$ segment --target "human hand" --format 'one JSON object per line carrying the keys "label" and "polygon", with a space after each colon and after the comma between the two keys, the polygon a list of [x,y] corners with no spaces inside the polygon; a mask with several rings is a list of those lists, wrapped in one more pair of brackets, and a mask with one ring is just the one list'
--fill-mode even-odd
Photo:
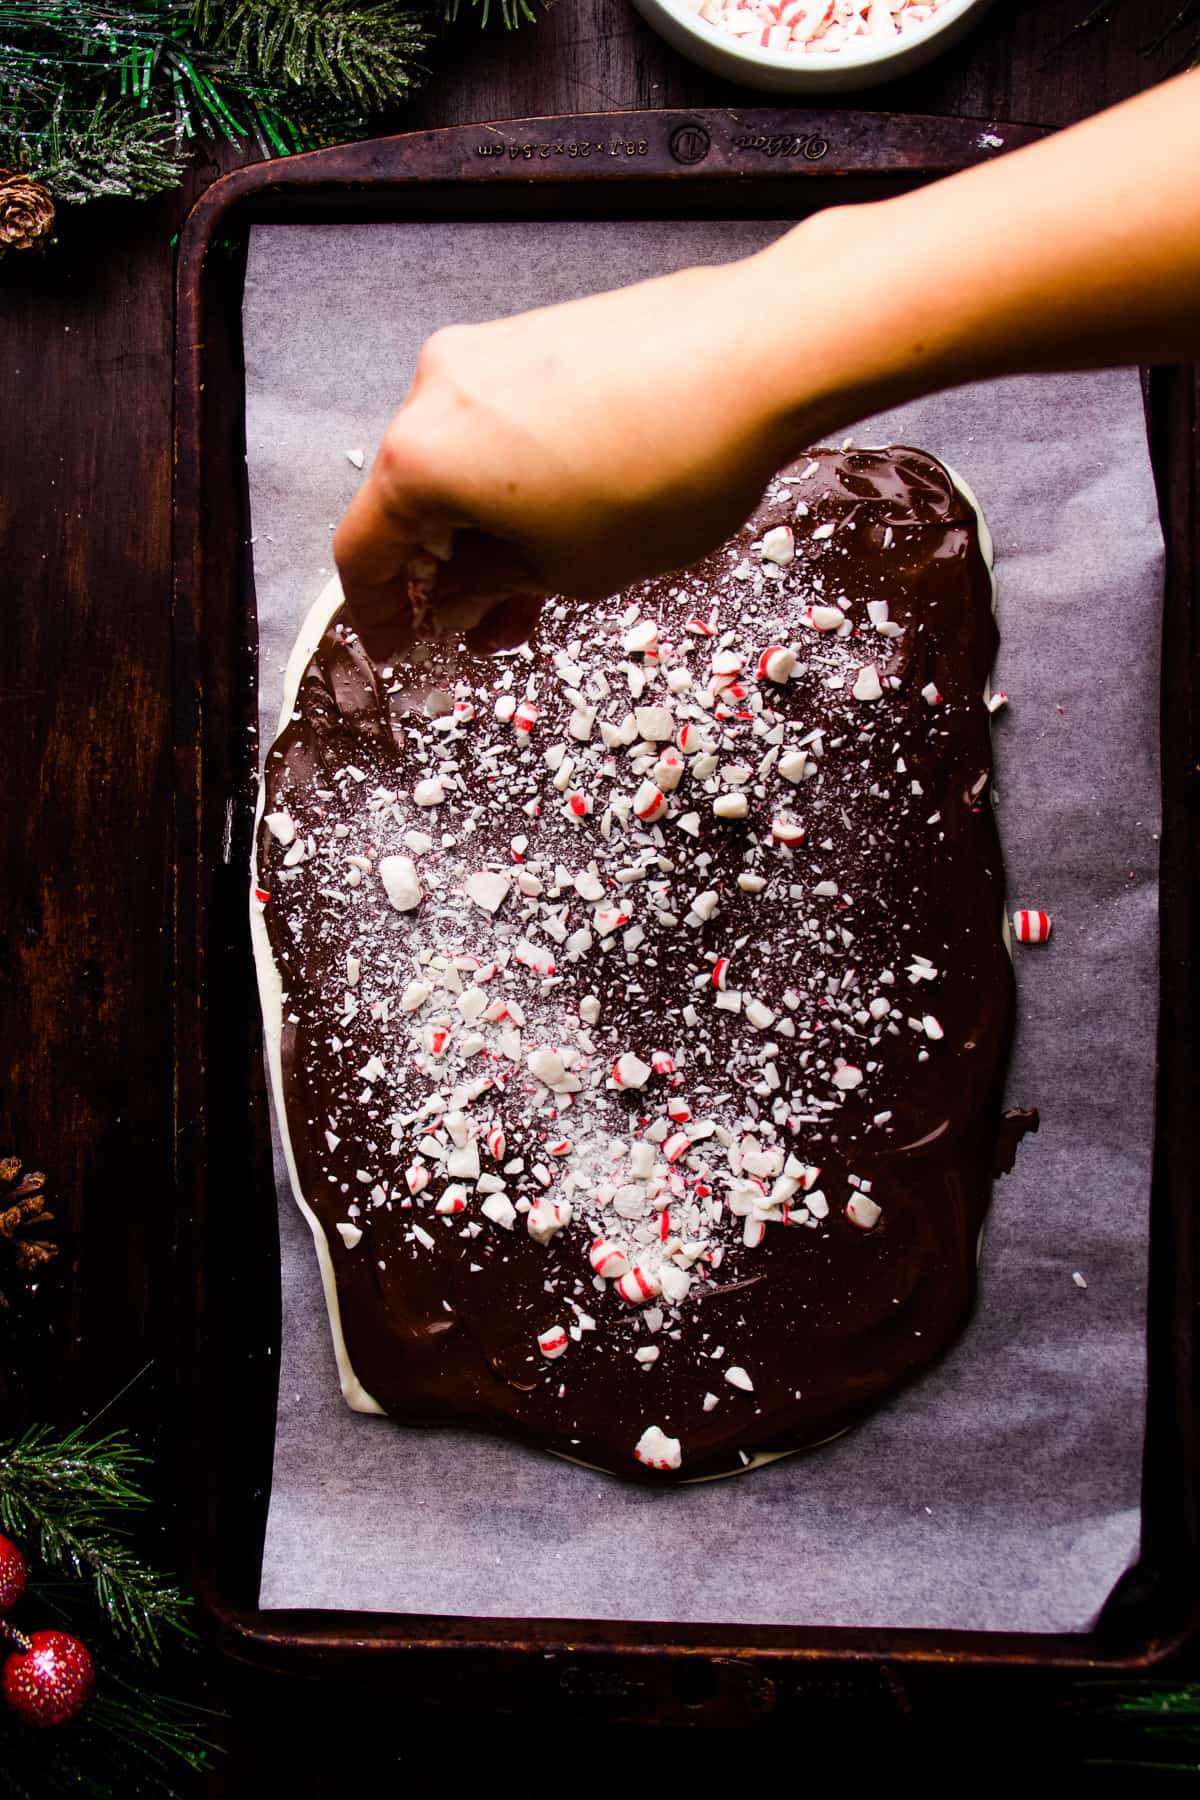
{"label": "human hand", "polygon": [[734,529],[752,508],[782,454],[772,429],[755,257],[741,263],[692,270],[493,323],[445,328],[425,343],[411,390],[390,426],[368,478],[337,529],[334,551],[350,613],[370,654],[382,661],[401,653],[417,636],[466,633],[476,649],[496,649],[527,637],[545,593],[601,598],[640,577],[695,561]]}

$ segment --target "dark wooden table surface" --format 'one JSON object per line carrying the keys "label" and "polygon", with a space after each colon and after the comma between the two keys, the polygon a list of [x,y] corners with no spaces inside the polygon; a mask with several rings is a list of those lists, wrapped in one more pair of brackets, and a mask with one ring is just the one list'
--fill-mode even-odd
{"label": "dark wooden table surface", "polygon": [[[185,192],[145,206],[107,202],[63,218],[58,242],[41,264],[10,257],[0,270],[0,579],[7,638],[0,683],[0,867],[0,1141],[48,1172],[65,1249],[39,1312],[6,1343],[0,1363],[0,1435],[31,1416],[69,1425],[98,1415],[136,1431],[152,1451],[164,1441],[168,1278],[174,1231],[171,1173],[171,602],[170,591],[172,240],[190,200],[219,169],[201,157]],[[489,1776],[508,1792],[575,1790],[610,1778],[671,1783],[688,1778],[696,1742],[654,1746],[641,1734],[612,1735],[597,1760],[566,1754],[568,1736],[507,1726],[446,1732],[332,1697],[296,1730],[293,1711],[306,1697],[210,1667],[205,1678],[231,1715],[216,1731],[229,1750],[202,1792],[249,1796],[267,1775],[283,1791],[299,1795],[445,1794]],[[625,0],[563,0],[545,21],[510,36],[461,25],[443,46],[432,80],[392,129],[551,113],[754,101],[754,97],[690,66],[646,29]],[[1179,0],[1114,0],[1096,27],[1072,36],[1092,0],[998,0],[986,21],[926,73],[847,103],[1065,125],[1162,79],[1186,46],[1177,40],[1150,57],[1141,49]],[[762,1753],[746,1742],[704,1738],[708,1780],[737,1781]],[[915,1756],[959,1742],[964,1722],[899,1720],[900,1737]],[[881,1754],[850,1732],[841,1753],[843,1775]],[[164,1493],[161,1555],[170,1556],[171,1504]],[[1072,1755],[1081,1749],[1067,1714],[1059,1735]],[[999,1752],[1005,1736],[975,1721]]]}

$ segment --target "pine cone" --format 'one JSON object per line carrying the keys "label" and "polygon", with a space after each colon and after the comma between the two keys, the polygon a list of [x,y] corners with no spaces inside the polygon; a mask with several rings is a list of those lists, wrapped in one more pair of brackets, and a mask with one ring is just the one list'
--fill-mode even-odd
{"label": "pine cone", "polygon": [[0,1159],[0,1242],[10,1239],[16,1267],[24,1273],[48,1261],[56,1254],[56,1246],[48,1241],[19,1235],[27,1225],[35,1223],[40,1230],[53,1221],[53,1215],[46,1210],[44,1189],[45,1177],[39,1172],[22,1173],[22,1160],[17,1155]]}
{"label": "pine cone", "polygon": [[48,188],[19,171],[0,168],[0,255],[6,250],[28,250],[45,242],[54,223],[55,211],[53,198]]}

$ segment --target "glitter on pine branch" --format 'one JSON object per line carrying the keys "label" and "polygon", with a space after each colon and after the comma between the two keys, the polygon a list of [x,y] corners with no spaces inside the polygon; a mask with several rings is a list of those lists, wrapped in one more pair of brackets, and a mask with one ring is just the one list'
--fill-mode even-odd
{"label": "glitter on pine branch", "polygon": [[36,1730],[0,1706],[0,1796],[7,1800],[181,1800],[179,1781],[194,1793],[192,1774],[208,1767],[213,1747],[205,1735],[218,1713],[173,1691],[177,1677],[185,1695],[196,1692],[200,1678],[188,1616],[189,1600],[162,1574],[137,1561],[122,1527],[150,1503],[140,1477],[149,1460],[121,1433],[87,1436],[81,1429],[63,1434],[39,1425],[0,1450],[0,1531],[16,1540],[29,1557],[29,1583],[19,1603],[19,1625],[32,1632],[48,1622],[77,1636],[95,1660],[96,1690],[78,1718],[62,1729]]}
{"label": "glitter on pine branch", "polygon": [[427,72],[419,59],[431,43],[431,30],[416,10],[387,1],[364,6],[355,0],[195,0],[191,19],[199,40],[213,51],[229,53],[233,74],[266,84],[274,83],[365,110],[378,109],[403,97]]}
{"label": "glitter on pine branch", "polygon": [[[459,16],[460,0],[111,0],[0,0],[0,165],[45,183],[56,201],[76,203],[104,195],[147,198],[179,183],[194,139],[222,137],[236,145],[252,139],[265,157],[366,134],[369,115],[404,100],[428,74],[428,56],[444,23]],[[496,0],[496,10],[507,26],[533,19],[554,0]],[[492,0],[461,0],[481,26],[488,23]]]}
{"label": "glitter on pine branch", "polygon": [[0,163],[22,168],[51,187],[56,199],[70,205],[107,195],[115,197],[148,197],[179,184],[188,159],[172,115],[141,110],[129,101],[98,99],[89,112],[71,113],[57,103],[47,119],[31,128],[15,123],[7,125],[0,109]]}
{"label": "glitter on pine branch", "polygon": [[[307,132],[286,115],[291,100],[285,83],[236,76],[226,55],[201,42],[193,27],[196,0],[122,0],[122,4],[101,4],[94,0],[0,0],[0,165],[14,166],[47,183],[56,198],[70,203],[103,194],[145,198],[177,184],[191,150],[185,139],[220,136],[235,144],[252,137],[265,155],[306,147]],[[329,109],[317,95],[312,110],[324,118]]]}
{"label": "glitter on pine branch", "polygon": [[[554,0],[499,0],[498,8],[504,27],[515,30],[522,22],[537,23],[539,8],[544,11],[554,4]],[[492,15],[492,0],[466,0],[472,11],[478,15],[480,27],[487,28]],[[442,0],[442,15],[449,22],[457,22],[462,14],[461,0]]]}
{"label": "glitter on pine branch", "polygon": [[[129,1545],[120,1518],[151,1503],[136,1478],[147,1460],[120,1432],[89,1440],[79,1430],[60,1436],[46,1427],[34,1427],[0,1454],[0,1531],[27,1546],[45,1567],[89,1583],[91,1594],[114,1634],[149,1662],[157,1662],[167,1633],[187,1633],[188,1598],[163,1575],[142,1563]],[[58,1589],[60,1600],[69,1600],[70,1587]],[[53,1603],[54,1590],[46,1589],[44,1598]]]}

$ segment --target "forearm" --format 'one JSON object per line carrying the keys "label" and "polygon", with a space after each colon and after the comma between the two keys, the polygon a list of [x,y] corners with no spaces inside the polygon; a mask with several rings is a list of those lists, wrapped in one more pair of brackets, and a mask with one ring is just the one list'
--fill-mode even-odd
{"label": "forearm", "polygon": [[[1200,74],[1184,77],[1052,139],[890,201],[818,213],[758,255],[491,323],[442,331],[425,346],[407,402],[392,422],[376,463],[338,530],[334,549],[354,618],[376,655],[425,629],[462,630],[491,618],[510,642],[527,632],[537,596],[557,589],[601,597],[647,574],[692,563],[744,519],[774,469],[868,413],[953,384],[1022,371],[1191,358],[1200,349]],[[423,551],[453,542],[453,556],[438,569],[430,620],[415,617],[409,580]],[[506,618],[495,606],[522,597]]]}
{"label": "forearm", "polygon": [[1193,73],[1027,149],[892,200],[820,214],[744,266],[766,296],[805,294],[804,308],[781,308],[787,323],[754,375],[769,428],[785,454],[855,416],[921,393],[976,379],[1022,371],[1185,360],[1200,356],[1200,73]]}

